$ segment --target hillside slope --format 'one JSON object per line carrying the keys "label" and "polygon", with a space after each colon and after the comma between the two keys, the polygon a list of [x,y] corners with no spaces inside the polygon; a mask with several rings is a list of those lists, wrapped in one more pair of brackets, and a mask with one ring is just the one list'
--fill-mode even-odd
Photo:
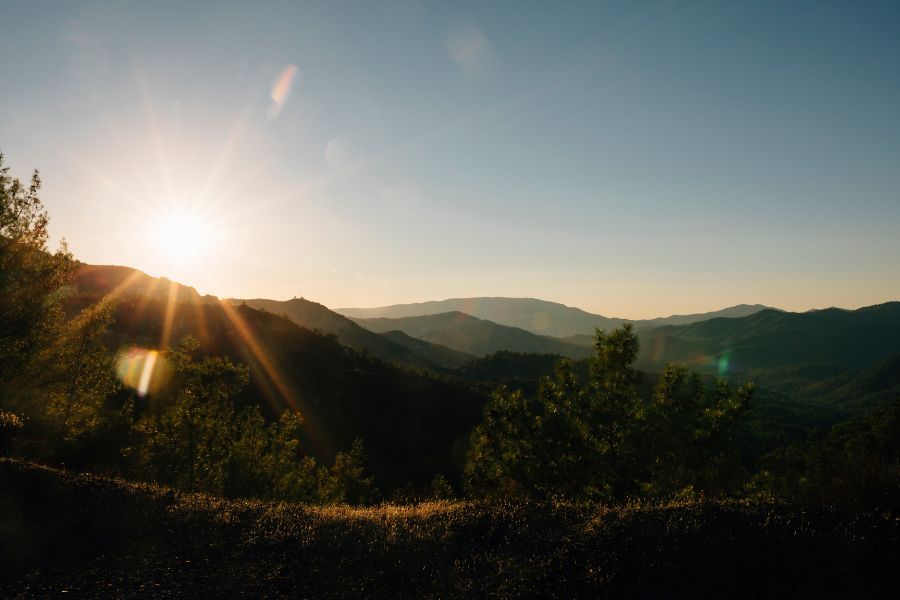
{"label": "hillside slope", "polygon": [[[407,483],[425,485],[439,472],[457,484],[461,463],[453,448],[463,448],[472,428],[479,422],[485,398],[463,383],[417,371],[403,369],[349,349],[330,336],[300,326],[283,317],[244,306],[221,304],[169,304],[164,300],[129,295],[117,304],[111,329],[115,347],[134,345],[152,348],[174,344],[187,334],[199,340],[201,355],[227,356],[250,367],[250,385],[239,395],[237,402],[258,404],[268,416],[275,417],[287,409],[299,410],[305,419],[302,435],[303,448],[329,464],[337,452],[348,449],[355,437],[364,441],[367,465],[385,495]],[[83,295],[70,301],[88,304],[95,299]]]}
{"label": "hillside slope", "polygon": [[886,402],[900,397],[900,353],[861,371],[843,373],[833,378],[817,382],[797,391],[794,395],[799,399],[815,402],[819,405],[838,408],[854,416],[865,413]]}
{"label": "hillside slope", "polygon": [[100,596],[189,597],[201,590],[206,597],[376,597],[380,598],[587,597],[896,597],[900,584],[900,521],[894,513],[852,514],[765,504],[679,504],[606,509],[503,503],[435,503],[403,507],[386,505],[368,509],[224,500],[88,475],[75,475],[0,458],[0,597]]}
{"label": "hillside slope", "polygon": [[388,336],[370,331],[344,316],[334,312],[322,305],[302,298],[296,298],[288,301],[280,301],[264,299],[251,299],[231,300],[236,304],[246,304],[251,307],[286,316],[294,322],[302,326],[335,335],[340,343],[359,351],[365,351],[384,361],[406,366],[442,369],[451,369],[460,367],[476,357],[442,346],[403,336]]}
{"label": "hillside slope", "polygon": [[76,269],[71,288],[78,293],[93,293],[112,294],[116,297],[127,296],[138,296],[156,299],[167,299],[171,297],[175,302],[197,304],[218,302],[214,296],[202,296],[192,287],[175,282],[163,277],[154,277],[130,267],[110,265],[94,265],[79,263]]}
{"label": "hillside slope", "polygon": [[472,355],[483,356],[502,350],[530,353],[557,354],[574,358],[582,358],[590,355],[591,350],[550,337],[537,335],[519,328],[502,325],[478,318],[459,312],[451,312],[441,314],[393,319],[386,318],[366,319],[355,319],[361,326],[376,332],[398,330],[410,336],[457,350]]}
{"label": "hillside slope", "polygon": [[900,302],[890,302],[855,310],[829,309],[799,313],[766,310],[741,318],[719,318],[684,326],[667,326],[641,332],[642,348],[641,363],[646,367],[655,367],[671,362],[684,362],[697,369],[711,371],[734,372],[811,364],[850,368],[866,368],[900,351]]}

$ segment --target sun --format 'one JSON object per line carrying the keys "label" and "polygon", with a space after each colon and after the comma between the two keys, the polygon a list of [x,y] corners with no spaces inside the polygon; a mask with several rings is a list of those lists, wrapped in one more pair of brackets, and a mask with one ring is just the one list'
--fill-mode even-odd
{"label": "sun", "polygon": [[177,263],[202,260],[209,251],[214,237],[213,232],[208,222],[197,214],[181,212],[174,212],[162,216],[152,224],[150,235],[154,251],[160,253],[171,261]]}

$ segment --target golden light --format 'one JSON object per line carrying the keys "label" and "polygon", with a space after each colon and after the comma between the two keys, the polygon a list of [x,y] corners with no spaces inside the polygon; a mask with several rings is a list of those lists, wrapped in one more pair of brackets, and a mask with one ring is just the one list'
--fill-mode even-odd
{"label": "golden light", "polygon": [[198,214],[175,212],[162,217],[152,224],[150,236],[155,251],[159,252],[172,261],[177,263],[201,260],[210,249],[216,237],[209,223]]}

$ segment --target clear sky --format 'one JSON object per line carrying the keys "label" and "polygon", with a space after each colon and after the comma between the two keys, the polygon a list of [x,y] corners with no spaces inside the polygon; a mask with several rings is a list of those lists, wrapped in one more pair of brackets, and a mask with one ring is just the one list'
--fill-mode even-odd
{"label": "clear sky", "polygon": [[[40,168],[54,237],[65,236],[77,257],[89,263],[130,265],[225,297],[309,298],[333,307],[379,305],[463,296],[530,296],[561,302],[610,316],[641,318],[760,302],[795,311],[831,305],[854,307],[900,298],[900,2],[233,2],[83,2],[6,0],[0,7],[0,148],[18,177]],[[184,231],[195,233],[199,242],[172,241]]]}

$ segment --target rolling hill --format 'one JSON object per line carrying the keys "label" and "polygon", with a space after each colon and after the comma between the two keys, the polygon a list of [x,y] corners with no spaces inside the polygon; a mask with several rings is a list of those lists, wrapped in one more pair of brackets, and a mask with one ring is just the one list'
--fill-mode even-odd
{"label": "rolling hill", "polygon": [[900,354],[895,354],[887,359],[879,362],[873,366],[857,371],[846,371],[832,378],[815,380],[810,384],[793,392],[794,399],[814,402],[819,405],[838,409],[845,412],[848,416],[858,417],[867,413],[878,406],[888,401],[900,398]]}
{"label": "rolling hill", "polygon": [[346,317],[330,310],[321,304],[300,298],[285,301],[262,299],[230,300],[235,304],[245,304],[253,308],[285,316],[299,325],[335,335],[340,343],[359,351],[365,351],[384,361],[405,366],[430,368],[440,370],[457,368],[473,360],[474,356],[443,346],[407,336],[398,331],[381,333],[376,333],[365,328]]}
{"label": "rolling hill", "polygon": [[[405,336],[387,336],[371,332],[344,316],[336,313],[317,303],[300,298],[287,301],[261,299],[231,300],[232,304],[243,304],[278,315],[284,315],[301,326],[337,336],[338,342],[361,352],[366,352],[383,361],[407,367],[424,368],[440,372],[460,367],[476,357]],[[219,299],[212,295],[201,296],[194,288],[163,278],[153,277],[133,268],[120,266],[79,264],[71,289],[77,294],[99,294],[120,297],[138,297],[169,302],[170,296],[177,304],[217,304]]]}
{"label": "rolling hill", "polygon": [[[153,348],[177,343],[186,334],[198,339],[200,356],[226,356],[250,367],[250,382],[236,400],[239,405],[258,404],[269,418],[277,417],[284,409],[299,410],[306,421],[300,439],[305,450],[329,464],[337,452],[348,449],[356,437],[365,444],[366,463],[380,489],[387,494],[405,484],[425,485],[439,472],[457,484],[461,466],[459,448],[464,448],[470,431],[480,419],[486,397],[462,382],[395,366],[340,344],[334,336],[305,328],[282,316],[241,305],[203,302],[169,303],[166,298],[124,293],[115,305],[108,343],[113,350],[134,345]],[[68,296],[65,308],[70,315],[98,300],[104,293],[94,290]]]}
{"label": "rolling hill", "polygon": [[527,353],[556,354],[576,358],[582,358],[590,355],[589,349],[557,339],[546,336],[540,336],[519,328],[502,325],[459,312],[450,312],[439,314],[414,317],[392,318],[355,319],[361,326],[376,332],[384,332],[398,330],[412,337],[448,347],[458,351],[477,356],[484,356],[502,350]]}
{"label": "rolling hill", "polygon": [[856,310],[828,309],[799,313],[765,310],[752,315],[738,318],[718,318],[681,326],[665,326],[641,332],[642,348],[640,365],[657,368],[669,362],[683,362],[698,370],[728,373],[806,365],[819,365],[857,369],[869,367],[900,351],[900,302],[889,302]]}

